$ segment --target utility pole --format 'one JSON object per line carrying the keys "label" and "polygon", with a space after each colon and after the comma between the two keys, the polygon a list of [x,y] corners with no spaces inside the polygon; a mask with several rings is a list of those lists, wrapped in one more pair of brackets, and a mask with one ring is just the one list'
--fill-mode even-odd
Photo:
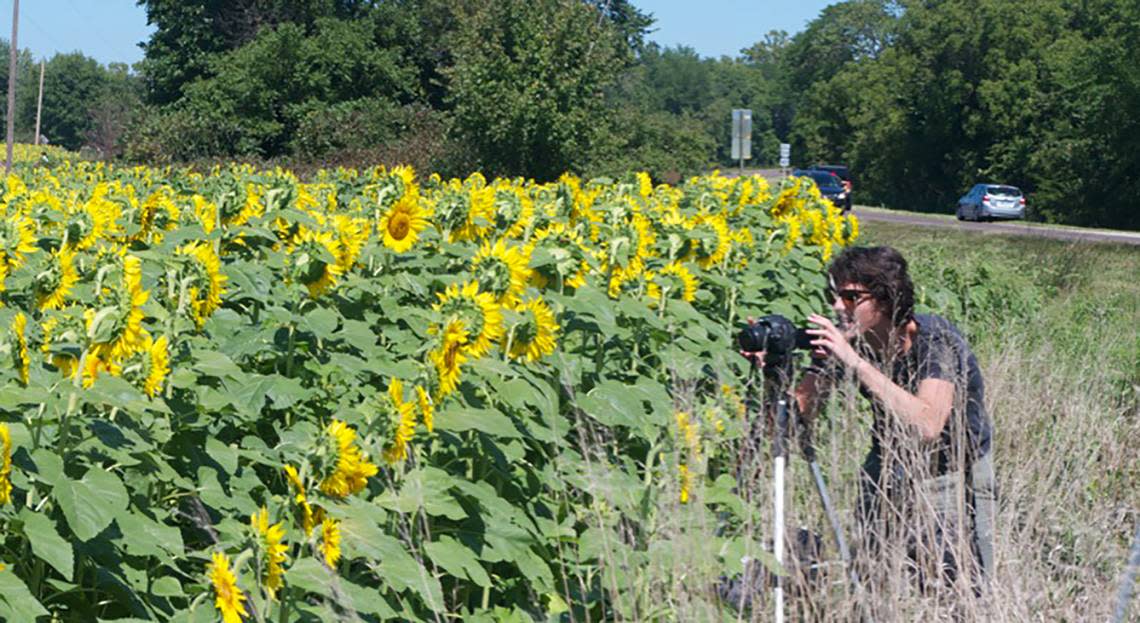
{"label": "utility pole", "polygon": [[18,28],[19,0],[13,0],[13,13],[12,34],[10,42],[10,52],[7,97],[7,105],[6,164],[5,173],[9,174],[12,169],[14,132],[15,100],[15,89],[17,66],[17,54],[18,47],[17,40]]}
{"label": "utility pole", "polygon": [[34,144],[38,146],[40,143],[40,133],[41,121],[42,105],[44,78],[44,72],[45,62],[41,59],[41,68],[39,82],[39,90],[37,102],[37,106],[35,130]]}

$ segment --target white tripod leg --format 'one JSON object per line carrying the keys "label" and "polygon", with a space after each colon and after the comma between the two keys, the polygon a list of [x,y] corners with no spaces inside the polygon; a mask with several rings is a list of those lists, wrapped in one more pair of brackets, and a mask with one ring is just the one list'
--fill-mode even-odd
{"label": "white tripod leg", "polygon": [[[773,546],[775,559],[783,569],[784,563],[784,507],[786,452],[784,435],[786,434],[787,414],[787,404],[785,399],[781,398],[777,404],[776,427],[776,441],[774,445],[774,507]],[[782,576],[777,576],[774,594],[775,608],[775,623],[784,623],[784,580]]]}
{"label": "white tripod leg", "polygon": [[[783,567],[784,561],[784,499],[785,457],[781,455],[775,458],[774,483],[775,488],[774,497],[774,519],[773,540],[774,554],[777,562]],[[775,623],[784,623],[784,605],[783,576],[777,576],[775,591]]]}

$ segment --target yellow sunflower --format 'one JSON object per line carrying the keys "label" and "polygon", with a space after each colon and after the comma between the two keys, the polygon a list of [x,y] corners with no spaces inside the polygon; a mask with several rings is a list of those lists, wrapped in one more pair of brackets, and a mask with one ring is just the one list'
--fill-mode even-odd
{"label": "yellow sunflower", "polygon": [[[671,293],[684,301],[691,302],[695,299],[695,295],[697,288],[697,279],[681,262],[671,262],[655,274],[656,278],[648,285],[647,294],[651,299],[658,300],[664,297],[668,298]],[[672,283],[667,282],[663,277],[672,277]]]}
{"label": "yellow sunflower", "polygon": [[445,322],[457,319],[463,321],[463,328],[468,330],[468,340],[463,347],[465,354],[472,358],[478,358],[489,352],[493,345],[497,344],[503,335],[503,321],[500,307],[495,301],[491,293],[480,291],[478,282],[470,281],[463,285],[452,284],[442,293],[438,295],[440,301],[432,307],[443,317]]}
{"label": "yellow sunflower", "polygon": [[320,522],[323,517],[323,511],[319,508],[314,509],[308,502],[305,487],[299,474],[296,469],[291,465],[286,465],[284,469],[287,479],[294,490],[295,494],[294,499],[301,513],[301,520],[302,530],[307,538],[310,535],[316,524]]}
{"label": "yellow sunflower", "polygon": [[122,262],[122,281],[119,287],[109,290],[109,305],[98,310],[88,309],[84,314],[88,335],[92,336],[94,344],[93,349],[101,361],[110,364],[116,364],[141,349],[143,342],[143,333],[142,324],[144,317],[142,306],[148,299],[149,293],[141,288],[141,259],[127,255]]}
{"label": "yellow sunflower", "polygon": [[440,231],[446,233],[450,242],[475,241],[485,238],[494,221],[494,208],[495,188],[485,186],[485,182],[479,174],[474,174],[465,182],[451,181],[434,200],[437,216],[436,224]]}
{"label": "yellow sunflower", "polygon": [[426,229],[430,224],[427,211],[420,207],[418,195],[411,197],[406,195],[392,205],[392,207],[380,217],[379,226],[383,244],[396,253],[404,253],[411,249],[419,239],[420,233]]}
{"label": "yellow sunflower", "polygon": [[342,273],[347,273],[355,266],[369,235],[369,224],[367,220],[353,217],[342,214],[336,214],[332,218],[333,227],[339,239],[339,248],[340,254],[336,257],[338,267]]}
{"label": "yellow sunflower", "polygon": [[295,236],[288,251],[291,262],[291,275],[293,280],[306,286],[312,299],[318,298],[334,286],[341,272],[336,258],[341,256],[340,243],[337,237],[326,231],[316,231],[302,226]]}
{"label": "yellow sunflower", "polygon": [[680,486],[679,502],[686,505],[690,500],[690,496],[693,480],[693,475],[685,464],[678,464],[678,475]]}
{"label": "yellow sunflower", "polygon": [[250,517],[250,524],[257,538],[259,548],[264,558],[265,567],[261,577],[267,593],[271,600],[275,597],[276,592],[283,586],[283,565],[287,559],[286,555],[287,547],[283,542],[284,538],[284,529],[281,523],[269,525],[269,516],[267,508],[263,507]]}
{"label": "yellow sunflower", "polygon": [[41,311],[60,309],[65,305],[66,299],[78,281],[79,276],[74,264],[75,252],[67,247],[62,247],[53,253],[54,262],[49,270],[45,271],[36,277],[36,287],[37,305]]}
{"label": "yellow sunflower", "polygon": [[248,614],[243,603],[247,598],[237,585],[235,576],[230,567],[230,561],[224,553],[216,552],[212,556],[212,562],[207,565],[206,574],[212,584],[215,595],[215,607],[221,614],[224,623],[241,623],[242,617]]}
{"label": "yellow sunflower", "polygon": [[341,533],[339,523],[335,519],[329,518],[325,518],[322,523],[321,542],[319,548],[324,561],[328,567],[335,569],[338,562],[341,556]]}
{"label": "yellow sunflower", "polygon": [[424,424],[428,432],[432,432],[434,428],[434,403],[428,392],[422,386],[416,385],[415,390],[417,401],[420,410],[421,420]]}
{"label": "yellow sunflower", "polygon": [[14,363],[21,382],[26,386],[29,380],[30,362],[27,341],[25,334],[27,319],[23,312],[18,312],[15,316],[10,327],[14,337],[12,351]]}
{"label": "yellow sunflower", "polygon": [[464,351],[469,339],[462,320],[455,319],[447,322],[443,329],[439,331],[440,343],[438,348],[429,353],[429,359],[434,364],[439,381],[439,398],[443,398],[454,391],[458,385],[462,365],[466,362],[467,356]]}
{"label": "yellow sunflower", "polygon": [[521,247],[507,245],[501,238],[492,246],[488,241],[483,244],[472,260],[470,270],[478,282],[480,291],[491,293],[498,305],[510,305],[522,294],[532,273],[528,267],[529,257]]}
{"label": "yellow sunflower", "polygon": [[10,432],[7,424],[0,423],[0,505],[11,504],[11,499],[12,485],[10,476],[12,464],[11,457],[12,446]]}
{"label": "yellow sunflower", "polygon": [[109,240],[119,233],[118,221],[122,211],[119,203],[108,199],[107,195],[111,189],[104,181],[95,186],[91,196],[85,203],[71,209],[71,218],[68,223],[66,235],[69,244],[80,250],[90,249],[103,240]]}
{"label": "yellow sunflower", "polygon": [[19,215],[15,215],[0,220],[0,293],[5,289],[4,282],[9,274],[19,268],[26,262],[28,254],[34,253],[37,249],[35,245],[36,240],[34,222],[29,218]]}
{"label": "yellow sunflower", "polygon": [[191,267],[193,278],[187,292],[190,308],[197,327],[201,329],[208,318],[220,307],[222,296],[225,292],[225,282],[229,279],[221,271],[221,263],[211,244],[195,241],[182,246],[177,250],[177,254],[192,258]]}
{"label": "yellow sunflower", "polygon": [[145,357],[145,369],[144,391],[149,397],[153,398],[161,392],[163,383],[170,370],[169,363],[168,340],[165,335],[154,341],[148,334],[144,342],[142,351]]}
{"label": "yellow sunflower", "polygon": [[692,234],[692,251],[690,255],[702,268],[707,269],[720,263],[726,256],[731,248],[732,236],[724,215],[700,215],[694,218]]}
{"label": "yellow sunflower", "polygon": [[392,443],[384,450],[384,460],[390,465],[406,460],[408,453],[408,445],[414,435],[416,422],[415,411],[416,403],[404,399],[403,385],[400,379],[394,378],[390,381],[387,398],[390,402],[391,411],[397,422],[395,434]]}
{"label": "yellow sunflower", "polygon": [[537,230],[525,248],[525,255],[532,258],[535,250],[541,248],[553,261],[531,270],[531,284],[540,289],[545,289],[551,286],[577,288],[584,286],[590,267],[589,259],[590,253],[579,231],[560,222],[554,222],[541,229]]}
{"label": "yellow sunflower", "polygon": [[[42,323],[41,328],[43,337],[40,349],[51,365],[61,372],[65,378],[73,378],[76,371],[78,362],[73,355],[53,350],[57,343],[57,336],[61,342],[68,342],[67,329],[60,327],[60,317],[53,316],[48,318]],[[73,336],[78,335],[79,331],[71,334]]]}
{"label": "yellow sunflower", "polygon": [[367,486],[367,479],[379,473],[377,466],[369,462],[355,443],[356,431],[341,421],[334,419],[326,429],[326,445],[335,460],[328,463],[330,470],[320,484],[320,490],[330,497],[343,498],[361,491]]}
{"label": "yellow sunflower", "polygon": [[522,314],[522,320],[513,327],[507,338],[509,344],[508,353],[514,359],[524,358],[528,362],[534,362],[554,351],[556,347],[557,334],[559,327],[555,320],[554,314],[541,298],[536,297],[520,305],[516,310]]}
{"label": "yellow sunflower", "polygon": [[534,203],[524,187],[519,183],[513,183],[505,181],[496,184],[493,204],[495,228],[503,238],[520,239],[534,220]]}

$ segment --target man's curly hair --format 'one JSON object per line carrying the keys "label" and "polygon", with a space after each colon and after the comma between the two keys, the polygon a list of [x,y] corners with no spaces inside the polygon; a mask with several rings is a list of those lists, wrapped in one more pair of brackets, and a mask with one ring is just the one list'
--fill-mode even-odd
{"label": "man's curly hair", "polygon": [[897,250],[888,246],[871,247],[850,247],[841,252],[832,262],[828,271],[832,287],[838,287],[845,283],[855,283],[865,286],[880,304],[895,326],[899,327],[913,319],[914,311],[914,287],[908,272],[907,262]]}

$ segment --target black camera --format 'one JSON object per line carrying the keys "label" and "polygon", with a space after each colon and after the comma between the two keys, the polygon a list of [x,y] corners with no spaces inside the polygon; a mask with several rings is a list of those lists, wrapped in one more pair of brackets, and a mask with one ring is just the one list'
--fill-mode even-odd
{"label": "black camera", "polygon": [[766,352],[765,364],[770,365],[785,361],[794,349],[811,349],[813,336],[809,335],[806,329],[798,328],[788,319],[779,315],[770,315],[759,319],[743,328],[737,336],[737,342],[740,350],[748,352]]}

